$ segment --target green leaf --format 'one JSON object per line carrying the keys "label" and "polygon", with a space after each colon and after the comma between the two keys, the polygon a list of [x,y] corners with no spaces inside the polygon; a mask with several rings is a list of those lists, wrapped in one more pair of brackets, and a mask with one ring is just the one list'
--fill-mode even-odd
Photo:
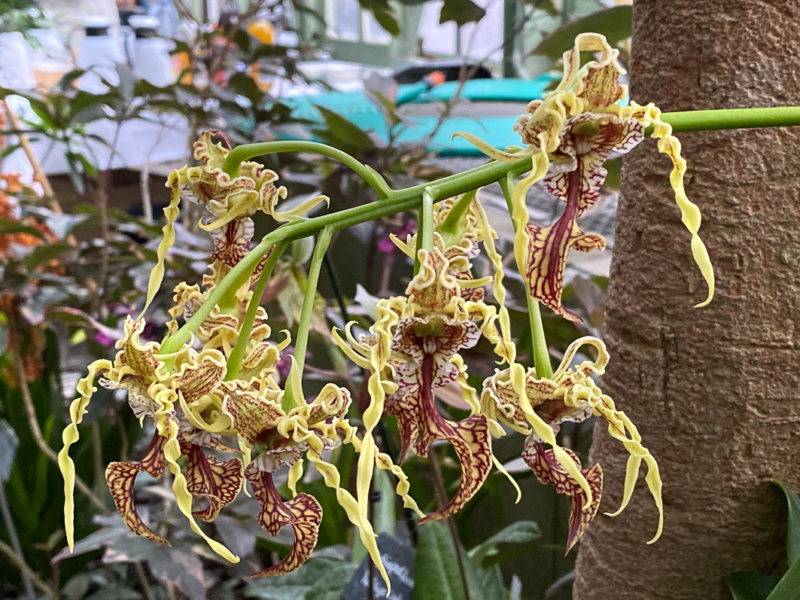
{"label": "green leaf", "polygon": [[383,533],[394,534],[397,516],[395,511],[396,503],[396,496],[392,482],[386,471],[382,470],[376,470],[374,474],[374,482],[376,491],[380,492],[380,497],[375,504],[374,511],[374,527],[375,533]]}
{"label": "green leaf", "polygon": [[800,559],[797,559],[777,584],[767,598],[767,600],[800,600]]}
{"label": "green leaf", "polygon": [[770,594],[777,582],[776,578],[758,573],[746,572],[737,572],[724,578],[724,581],[732,595],[734,600],[765,600]]}
{"label": "green leaf", "polygon": [[92,177],[96,177],[98,173],[97,169],[93,163],[91,163],[85,155],[81,153],[77,153],[75,156],[82,166],[86,174]]}
{"label": "green leaf", "polygon": [[41,231],[34,227],[21,222],[10,219],[0,219],[0,235],[4,235],[20,233],[24,233],[32,235],[40,239],[45,239]]}
{"label": "green leaf", "polygon": [[371,12],[381,27],[393,36],[399,35],[400,31],[398,20],[388,1],[389,0],[359,0],[361,7],[367,11]]}
{"label": "green leaf", "polygon": [[251,38],[249,34],[243,29],[239,29],[234,35],[233,40],[234,42],[242,52],[246,54],[250,52],[251,46]]}
{"label": "green leaf", "polygon": [[788,521],[787,544],[787,564],[794,565],[800,558],[800,499],[793,493],[782,483],[777,481],[772,482],[782,489],[786,497],[788,506]]}
{"label": "green leaf", "polygon": [[254,61],[259,59],[266,58],[282,57],[287,55],[288,51],[288,47],[279,45],[261,45],[256,48],[252,55]]}
{"label": "green leaf", "polygon": [[229,82],[230,87],[236,91],[236,93],[248,99],[252,104],[258,104],[262,99],[264,95],[252,77],[244,73],[236,73],[230,77]]}
{"label": "green leaf", "polygon": [[284,576],[257,580],[249,584],[244,593],[245,597],[266,600],[319,600],[330,597],[335,598],[340,598],[343,590],[356,568],[354,563],[324,558],[312,558],[300,569]]}
{"label": "green leaf", "polygon": [[553,0],[522,0],[523,4],[535,9],[540,9],[550,16],[554,17],[560,15],[558,8]]}
{"label": "green leaf", "polygon": [[35,114],[48,129],[57,129],[58,127],[52,113],[49,105],[44,101],[35,99],[31,97],[27,97],[30,107]]}
{"label": "green leaf", "polygon": [[397,111],[397,106],[395,102],[377,90],[369,90],[370,95],[381,104],[384,110],[384,114],[388,117],[393,128],[404,121]]}
{"label": "green leaf", "polygon": [[322,106],[315,106],[324,118],[327,126],[327,130],[317,130],[313,131],[327,142],[351,154],[356,155],[366,150],[374,147],[374,143],[366,132],[350,121],[333,111]]}
{"label": "green leaf", "polygon": [[497,545],[501,543],[520,544],[524,544],[529,543],[541,537],[541,531],[537,523],[532,521],[518,521],[508,526],[497,533],[484,542],[473,548],[468,553],[471,559],[478,565],[482,563],[485,558],[493,554],[497,553]]}
{"label": "green leaf", "polygon": [[454,21],[459,27],[471,22],[476,22],[483,18],[485,14],[485,10],[470,0],[445,0],[441,9],[439,23],[443,24],[449,21]]}
{"label": "green leaf", "polygon": [[465,596],[458,566],[455,550],[449,533],[446,527],[440,522],[430,522],[419,528],[417,551],[415,559],[415,600],[463,600]]}
{"label": "green leaf", "polygon": [[42,264],[51,260],[70,250],[71,246],[65,243],[56,243],[58,244],[42,245],[38,246],[31,251],[24,259],[26,268],[30,271],[32,271]]}
{"label": "green leaf", "polygon": [[632,11],[631,6],[618,6],[600,11],[572,21],[563,26],[545,38],[530,53],[544,55],[554,60],[561,57],[563,53],[573,47],[575,38],[579,33],[592,32],[603,34],[611,45],[615,44],[631,35]]}

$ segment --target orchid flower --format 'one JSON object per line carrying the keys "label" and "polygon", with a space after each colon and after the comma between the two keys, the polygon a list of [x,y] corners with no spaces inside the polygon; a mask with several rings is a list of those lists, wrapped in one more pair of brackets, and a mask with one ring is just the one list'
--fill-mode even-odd
{"label": "orchid flower", "polygon": [[[197,525],[195,518],[213,518],[221,507],[233,500],[240,488],[242,479],[240,460],[220,461],[203,453],[202,448],[219,446],[219,438],[194,431],[180,407],[180,403],[206,397],[221,381],[225,366],[222,354],[216,349],[203,349],[200,353],[187,346],[174,358],[181,366],[177,373],[165,370],[163,359],[158,356],[159,345],[155,342],[141,343],[139,338],[144,322],[128,317],[125,324],[125,335],[117,344],[119,351],[113,361],[99,360],[89,365],[89,374],[78,383],[79,396],[70,407],[71,420],[62,435],[64,445],[58,456],[59,464],[65,483],[65,526],[70,550],[73,545],[73,502],[75,467],[69,455],[69,447],[79,440],[78,429],[95,389],[93,383],[98,376],[102,376],[101,383],[108,388],[127,390],[129,404],[135,415],[142,420],[149,418],[154,422],[156,432],[142,461],[128,463],[111,463],[106,472],[106,479],[114,501],[123,519],[132,531],[154,541],[169,543],[144,524],[135,509],[133,501],[133,483],[138,472],[145,471],[158,478],[167,466],[174,477],[172,488],[179,508],[189,521],[192,529],[205,540],[215,552],[234,563],[239,559],[220,543],[208,537]],[[208,497],[209,508],[196,514],[192,512],[192,493]],[[183,472],[177,460],[184,455],[189,458],[187,473]]]}
{"label": "orchid flower", "polygon": [[[164,211],[166,222],[162,229],[162,239],[157,249],[157,263],[150,276],[143,313],[152,301],[159,288],[164,275],[166,253],[175,241],[174,223],[179,215],[179,205],[182,197],[206,206],[210,214],[210,221],[201,221],[200,228],[210,232],[214,241],[215,260],[221,265],[233,266],[246,254],[253,231],[252,215],[260,211],[269,215],[279,223],[295,219],[321,202],[328,202],[325,196],[317,196],[290,210],[280,212],[277,207],[279,201],[286,197],[286,188],[273,185],[278,176],[257,162],[245,161],[240,165],[240,176],[232,177],[223,171],[222,167],[229,150],[219,143],[212,143],[212,131],[205,131],[194,144],[194,159],[204,162],[201,166],[184,167],[171,173],[166,184],[171,190],[171,201]],[[212,276],[218,282],[227,272],[227,268],[213,271]],[[254,277],[259,276],[257,268]]]}
{"label": "orchid flower", "polygon": [[[479,241],[492,250],[492,261],[501,259],[494,250],[492,233],[478,202],[464,197],[456,219],[457,227],[444,227],[448,216],[460,200],[447,201],[438,208],[434,222],[439,230],[434,235],[434,249],[418,251],[420,269],[407,287],[405,296],[383,299],[377,303],[378,319],[370,330],[371,335],[354,338],[351,322],[345,330],[346,341],[334,330],[334,338],[343,350],[355,363],[371,372],[368,386],[372,402],[364,415],[367,431],[361,446],[373,443],[368,425],[384,414],[396,417],[402,442],[400,463],[412,449],[418,456],[427,457],[432,443],[441,440],[449,442],[460,460],[462,473],[458,491],[444,506],[423,518],[420,522],[445,518],[460,510],[485,481],[495,460],[491,450],[490,420],[480,413],[476,393],[467,382],[466,367],[459,352],[474,346],[482,335],[493,342],[502,362],[511,362],[515,355],[515,346],[506,334],[507,314],[503,320],[494,308],[483,301],[483,287],[489,280],[472,280],[470,259],[477,254]],[[453,383],[459,386],[472,410],[471,416],[457,422],[446,419],[435,407],[435,391]],[[414,254],[415,236],[409,236],[405,242],[394,239],[399,248],[410,255]],[[359,465],[359,482],[371,478],[371,467]]]}
{"label": "orchid flower", "polygon": [[[567,553],[574,546],[596,514],[599,505],[603,481],[600,464],[584,470],[574,453],[555,444],[555,437],[563,421],[581,422],[594,415],[607,421],[609,435],[622,442],[629,454],[621,506],[611,517],[622,512],[631,498],[642,461],[647,467],[646,483],[659,511],[658,529],[649,544],[660,538],[663,526],[663,505],[661,495],[661,483],[657,462],[643,445],[636,427],[622,411],[617,410],[612,399],[601,391],[593,378],[604,373],[609,357],[604,343],[595,337],[582,337],[569,346],[559,367],[551,377],[537,377],[534,369],[524,370],[519,364],[498,372],[485,381],[481,401],[482,413],[527,436],[522,457],[543,484],[553,484],[558,492],[572,497]],[[598,358],[581,362],[575,367],[571,366],[579,349],[588,345],[596,350]],[[546,450],[544,442],[553,446]]]}
{"label": "orchid flower", "polygon": [[[374,533],[366,514],[362,514],[354,497],[341,486],[338,470],[323,459],[322,452],[346,443],[354,443],[356,431],[345,418],[351,403],[349,391],[328,383],[313,400],[307,403],[302,397],[299,371],[294,363],[290,373],[292,393],[298,396],[288,402],[295,407],[285,410],[287,391],[269,388],[260,393],[252,390],[243,390],[226,398],[221,411],[230,417],[248,456],[252,456],[244,474],[261,506],[257,520],[268,533],[275,536],[283,526],[291,526],[294,533],[294,544],[288,555],[278,563],[255,574],[259,577],[288,573],[298,568],[307,560],[316,544],[322,517],[322,506],[312,495],[296,492],[296,485],[303,472],[303,456],[315,466],[328,486],[335,490],[337,499],[351,521],[359,530],[362,541],[387,583],[388,579],[379,555]],[[284,502],[279,496],[272,475],[284,465],[289,465],[289,487],[294,497]]]}
{"label": "orchid flower", "polygon": [[[488,155],[499,160],[516,160],[527,155],[533,157],[532,171],[515,186],[512,196],[513,216],[517,230],[514,246],[517,263],[528,284],[530,295],[570,321],[580,321],[579,317],[562,306],[561,300],[567,255],[570,248],[584,252],[605,247],[603,236],[583,233],[576,222],[596,201],[607,173],[602,165],[612,152],[624,155],[644,138],[646,129],[652,125],[652,137],[658,139],[658,150],[669,157],[673,165],[670,180],[683,223],[690,232],[692,254],[708,286],[708,297],[697,306],[705,305],[712,300],[714,289],[714,274],[707,251],[698,234],[701,222],[700,210],[686,196],[683,180],[687,162],[681,157],[681,144],[672,134],[671,126],[662,120],[660,110],[653,105],[623,104],[627,99],[627,86],[618,82],[624,72],[618,61],[619,50],[612,49],[602,35],[591,33],[577,35],[573,49],[564,54],[564,74],[559,86],[542,99],[532,101],[515,126],[527,148],[518,152],[499,151],[472,135],[460,133]],[[566,203],[564,214],[553,224],[543,227],[529,223],[525,195],[530,186],[543,179],[547,191]],[[599,52],[599,58],[580,67],[581,52]]]}

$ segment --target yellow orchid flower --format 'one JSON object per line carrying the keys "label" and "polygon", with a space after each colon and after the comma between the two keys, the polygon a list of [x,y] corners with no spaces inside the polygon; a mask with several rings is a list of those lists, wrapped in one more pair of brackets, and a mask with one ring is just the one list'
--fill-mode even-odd
{"label": "yellow orchid flower", "polygon": [[[653,105],[623,104],[627,97],[627,86],[620,84],[618,79],[625,73],[618,61],[619,50],[612,49],[603,36],[595,33],[577,35],[573,49],[564,54],[564,75],[558,87],[540,100],[533,100],[515,126],[527,148],[520,152],[504,152],[495,149],[470,134],[461,134],[488,155],[499,160],[517,160],[526,154],[533,158],[533,169],[514,188],[512,196],[512,215],[517,227],[514,246],[518,267],[528,283],[531,296],[567,319],[577,321],[579,317],[562,306],[561,299],[567,254],[570,248],[582,251],[605,248],[605,241],[600,235],[582,233],[576,220],[597,201],[599,189],[608,174],[602,165],[612,152],[623,154],[643,140],[646,127],[653,126],[652,137],[658,139],[658,150],[669,157],[673,165],[670,180],[683,223],[690,232],[692,254],[708,286],[708,296],[698,307],[711,301],[714,290],[714,274],[707,251],[698,234],[701,222],[700,210],[686,196],[683,181],[686,164],[680,153],[680,143],[672,134],[671,126],[661,119],[660,110]],[[547,191],[566,203],[565,211],[557,222],[548,226],[529,224],[525,197],[530,185],[544,179]],[[599,58],[580,67],[581,52],[599,52]]]}
{"label": "yellow orchid flower", "polygon": [[[407,288],[405,296],[378,301],[378,319],[371,329],[371,336],[356,340],[351,332],[352,323],[345,329],[346,341],[334,330],[334,338],[346,354],[357,364],[371,371],[369,386],[372,402],[365,414],[365,425],[368,413],[396,416],[402,443],[400,461],[404,460],[411,449],[419,456],[426,457],[433,442],[444,439],[451,444],[461,463],[462,475],[458,491],[442,508],[423,518],[420,523],[453,515],[474,495],[490,472],[494,459],[491,449],[490,421],[478,409],[477,399],[468,384],[459,351],[474,346],[483,334],[502,350],[501,359],[515,354],[514,345],[497,331],[498,316],[495,309],[483,302],[483,289],[472,285],[468,259],[474,255],[472,241],[465,237],[456,240],[456,246],[445,246],[442,235],[435,233],[433,251],[419,250],[420,269]],[[434,399],[436,390],[455,381],[465,390],[464,399],[472,405],[473,414],[458,422],[449,421],[437,412]],[[372,469],[359,464],[359,482],[371,479]],[[410,253],[410,239],[404,243],[397,240],[401,249]],[[377,462],[379,467],[386,468],[388,456]],[[362,447],[372,440],[368,433],[362,441]]]}
{"label": "yellow orchid flower", "polygon": [[[133,501],[133,483],[140,470],[160,478],[166,465],[174,476],[173,489],[179,509],[189,520],[192,530],[202,537],[217,553],[234,563],[239,559],[220,543],[208,537],[197,525],[195,518],[213,518],[221,507],[233,500],[241,484],[241,467],[238,460],[220,461],[203,453],[202,446],[215,446],[217,440],[207,439],[195,444],[189,426],[181,427],[179,397],[198,398],[210,393],[221,380],[225,370],[221,353],[214,350],[197,351],[187,346],[175,358],[182,364],[178,375],[174,376],[163,369],[163,361],[158,356],[158,344],[154,342],[143,344],[138,340],[145,322],[129,318],[125,322],[125,336],[116,345],[120,349],[114,361],[100,360],[89,366],[89,374],[78,383],[79,396],[70,407],[71,420],[62,435],[64,445],[58,456],[59,464],[65,483],[65,524],[69,548],[73,548],[73,498],[75,467],[68,450],[79,438],[78,427],[94,392],[93,382],[100,375],[102,385],[114,389],[125,389],[128,393],[129,403],[136,416],[143,420],[147,417],[154,421],[156,432],[143,460],[129,463],[111,463],[106,472],[106,479],[114,501],[124,521],[134,533],[162,543],[168,542],[153,532],[143,523],[135,509]],[[198,513],[192,513],[192,494],[208,497],[209,508]],[[183,472],[177,461],[183,454],[189,457],[187,473]]]}
{"label": "yellow orchid flower", "polygon": [[[303,453],[316,464],[339,497],[347,492],[338,489],[338,474],[332,474],[320,455],[324,447],[355,436],[342,417],[349,402],[332,402],[333,391],[326,387],[316,403],[285,414],[280,404],[280,391],[274,376],[281,349],[290,343],[288,336],[278,346],[268,341],[271,332],[264,309],[258,306],[233,380],[225,380],[229,359],[239,339],[252,296],[251,285],[263,269],[263,260],[253,275],[228,297],[229,304],[215,306],[195,330],[195,335],[176,352],[162,355],[158,342],[140,343],[144,320],[128,318],[115,360],[95,361],[78,386],[79,397],[70,408],[71,423],[65,428],[59,460],[65,483],[65,522],[69,546],[73,547],[73,499],[75,468],[68,449],[79,440],[78,427],[87,409],[97,378],[104,387],[127,391],[129,405],[141,422],[151,419],[156,431],[144,456],[140,461],[110,463],[105,477],[118,510],[131,531],[166,545],[168,541],[150,529],[136,513],[132,488],[139,471],[161,478],[167,466],[174,477],[173,489],[178,506],[196,532],[222,557],[236,563],[239,558],[201,530],[194,519],[213,521],[221,509],[237,496],[245,480],[243,462],[257,497],[293,517],[271,522],[267,530],[275,531],[287,523],[295,526],[296,544],[288,558],[260,575],[286,572],[300,565],[313,549],[316,536],[308,537],[320,524],[298,520],[306,513],[313,515],[315,500],[301,496],[292,503],[276,504],[274,489],[250,462],[254,448],[260,451],[257,464],[264,463],[263,455],[286,452],[286,438],[294,445],[294,465]],[[159,263],[154,271],[146,301],[150,302],[162,278],[164,254],[174,236],[171,225],[177,215],[177,199],[182,195],[205,204],[212,213],[211,233],[214,243],[209,274],[203,276],[203,287],[181,283],[175,289],[168,328],[171,334],[178,330],[178,319],[190,320],[225,274],[238,263],[250,248],[253,231],[251,216],[257,209],[281,217],[275,210],[276,199],[284,197],[286,191],[273,185],[275,175],[255,163],[244,163],[241,176],[232,180],[220,170],[227,150],[212,143],[208,132],[195,145],[196,156],[205,162],[205,166],[181,169],[169,178],[174,194],[159,252]],[[353,521],[371,532],[365,517],[345,507]],[[234,450],[223,443],[224,436],[238,436],[241,450]],[[225,460],[206,454],[204,448],[240,456]],[[265,446],[260,436],[266,431],[275,431],[271,445]],[[192,510],[193,498],[203,498],[207,504],[203,510]],[[325,424],[331,418],[344,436]],[[373,557],[381,563],[373,540]],[[362,534],[368,549],[370,535]],[[327,441],[322,445],[316,442],[322,436]]]}
{"label": "yellow orchid flower", "polygon": [[[600,464],[583,470],[575,454],[554,444],[561,423],[568,421],[580,422],[594,415],[607,421],[609,434],[623,443],[629,454],[623,497],[620,507],[611,517],[622,512],[631,498],[642,461],[648,470],[645,480],[659,512],[658,529],[649,544],[660,538],[663,526],[663,505],[661,495],[661,482],[657,462],[641,441],[641,437],[635,426],[622,411],[617,410],[612,399],[600,390],[592,377],[604,374],[609,358],[604,342],[594,337],[582,337],[569,346],[559,367],[551,377],[537,377],[534,368],[523,374],[519,365],[497,372],[485,381],[481,398],[482,413],[528,436],[522,456],[542,483],[555,485],[557,492],[572,496],[572,507],[567,552],[573,547],[595,515],[599,504],[603,480]],[[597,358],[571,367],[579,348],[589,345],[597,351]],[[549,443],[553,447],[547,450],[542,442]]]}
{"label": "yellow orchid flower", "polygon": [[[243,473],[262,507],[257,520],[268,533],[275,536],[283,526],[291,526],[294,532],[294,543],[289,553],[279,563],[255,573],[253,577],[263,577],[287,573],[299,568],[308,558],[316,544],[322,517],[322,508],[314,497],[304,493],[296,493],[296,484],[301,476],[304,456],[318,469],[327,485],[336,491],[337,499],[351,521],[358,528],[362,541],[388,585],[388,578],[379,555],[374,533],[366,515],[360,512],[356,501],[349,492],[341,487],[337,470],[322,458],[322,451],[353,441],[356,431],[345,419],[351,400],[349,391],[328,383],[309,404],[301,397],[294,399],[298,405],[288,411],[283,410],[285,390],[269,389],[258,392],[232,394],[226,397],[222,411],[231,417],[234,429],[253,457]],[[289,485],[294,497],[286,502],[281,499],[273,480],[273,473],[285,465],[291,466]],[[297,396],[300,389],[299,373],[294,364],[290,376],[293,381],[292,390]]]}
{"label": "yellow orchid flower", "polygon": [[[204,205],[211,215],[209,222],[201,221],[200,227],[212,234],[214,245],[212,279],[218,281],[247,253],[253,232],[251,217],[257,212],[264,212],[279,222],[286,222],[304,214],[328,198],[321,196],[315,197],[287,211],[278,211],[278,203],[286,197],[286,188],[274,185],[278,175],[257,162],[245,161],[240,165],[240,175],[233,178],[223,171],[222,166],[229,150],[221,144],[212,142],[213,131],[205,131],[194,144],[194,156],[202,165],[182,168],[171,173],[166,184],[171,190],[171,201],[164,211],[166,222],[162,229],[162,239],[157,248],[157,263],[150,275],[143,314],[159,289],[164,276],[166,253],[175,241],[174,223],[179,215],[179,205],[182,198]],[[255,278],[261,272],[257,268]]]}

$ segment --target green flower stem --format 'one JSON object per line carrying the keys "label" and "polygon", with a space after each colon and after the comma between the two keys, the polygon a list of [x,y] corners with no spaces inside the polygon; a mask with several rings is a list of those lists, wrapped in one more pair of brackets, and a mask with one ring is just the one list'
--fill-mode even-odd
{"label": "green flower stem", "polygon": [[264,266],[254,289],[235,345],[228,359],[225,380],[232,380],[237,378],[249,340],[256,314],[261,302],[265,287],[278,260],[289,243],[285,241],[280,241],[273,246]]}
{"label": "green flower stem", "polygon": [[[279,152],[317,152],[340,161],[362,176],[378,193],[381,199],[372,203],[285,225],[270,233],[239,262],[211,292],[204,303],[187,323],[163,342],[160,354],[167,354],[177,351],[191,336],[234,282],[246,273],[251,272],[270,247],[279,241],[295,239],[312,235],[328,225],[340,229],[419,207],[422,201],[422,193],[429,188],[434,203],[507,178],[518,176],[532,168],[530,156],[511,162],[491,161],[476,168],[428,183],[399,190],[391,190],[379,174],[346,153],[326,145],[310,142],[290,141],[286,142],[269,142],[235,147],[228,155],[223,166],[226,173],[236,175],[241,161],[261,155]],[[675,132],[714,129],[800,125],[800,107],[775,107],[770,108],[662,113],[662,120],[671,124]]]}
{"label": "green flower stem", "polygon": [[457,202],[452,206],[444,220],[436,230],[445,236],[456,236],[458,233],[461,219],[467,211],[478,190],[471,190],[461,196]]}
{"label": "green flower stem", "polygon": [[419,250],[426,250],[429,252],[433,250],[433,193],[428,187],[422,193],[422,206],[419,207],[419,227],[417,231],[417,246],[414,255],[414,276],[419,272],[420,263],[419,260]]}
{"label": "green flower stem", "polygon": [[427,189],[422,193],[422,204],[419,210],[420,213],[418,221],[419,225],[416,240],[415,256],[413,274],[416,275],[420,268],[419,251],[424,249],[429,252],[433,250],[433,235],[434,231],[433,220],[433,206],[434,202],[431,190]]}
{"label": "green flower stem", "polygon": [[315,303],[318,283],[324,257],[336,228],[328,226],[323,229],[318,238],[309,268],[304,296],[295,344],[294,358],[301,373],[304,365],[311,319]]}
{"label": "green flower stem", "polygon": [[[770,107],[766,108],[752,108],[693,111],[662,113],[662,119],[671,125],[674,132],[680,132],[710,130],[772,127],[800,125],[800,107]],[[651,133],[653,128],[648,128],[647,133]]]}
{"label": "green flower stem", "polygon": [[166,337],[162,343],[159,354],[166,355],[176,352],[189,340],[202,323],[231,287],[235,283],[245,274],[251,274],[261,259],[274,244],[285,239],[274,231],[263,238],[261,242],[250,251],[240,262],[235,265],[209,293],[207,298],[190,319],[173,334]]}
{"label": "green flower stem", "polygon": [[302,390],[293,390],[293,381],[300,382],[304,366],[311,320],[315,303],[319,278],[324,257],[330,244],[331,239],[336,229],[331,226],[323,228],[318,238],[311,261],[306,282],[306,286],[294,347],[292,370],[300,375],[296,379],[290,375],[286,382],[282,405],[282,409],[287,413],[296,406],[295,394],[299,391],[302,396]]}
{"label": "green flower stem", "polygon": [[434,202],[431,190],[427,189],[423,192],[422,199],[421,214],[422,232],[421,239],[422,237],[421,248],[429,252],[433,250],[434,244],[433,206]]}
{"label": "green flower stem", "polygon": [[223,171],[232,177],[238,176],[241,162],[249,159],[268,154],[286,152],[311,152],[327,156],[349,167],[356,173],[377,192],[380,198],[385,198],[391,193],[391,189],[381,175],[369,166],[365,165],[344,151],[321,143],[305,141],[279,141],[277,142],[266,142],[237,146],[230,151],[223,164]]}
{"label": "green flower stem", "polygon": [[274,243],[284,240],[291,240],[312,235],[327,226],[332,226],[338,230],[386,216],[417,208],[421,205],[423,192],[429,188],[434,203],[498,181],[508,173],[517,176],[531,169],[531,158],[527,157],[520,160],[508,163],[493,161],[467,171],[440,179],[433,184],[423,184],[391,192],[389,197],[364,205],[284,225],[266,235],[222,280],[209,294],[206,300],[189,320],[172,335],[164,339],[159,354],[168,354],[178,351],[183,344],[188,341],[233,283],[245,273],[251,273],[258,262]]}
{"label": "green flower stem", "polygon": [[226,292],[219,300],[218,305],[221,311],[230,313],[232,312],[237,302],[237,293],[240,288],[247,283],[249,283],[256,265],[253,265],[253,269],[248,272],[243,272],[239,274],[239,276],[226,287]]}
{"label": "green flower stem", "polygon": [[537,378],[552,378],[553,372],[541,317],[540,303],[531,297],[529,293],[526,293],[530,331],[531,329],[534,364]]}
{"label": "green flower stem", "polygon": [[[540,311],[539,302],[532,297],[526,283],[525,288],[533,353],[534,365],[537,378],[551,377],[553,372]],[[513,175],[509,174],[499,182],[508,206],[509,214],[513,213],[512,204]],[[513,228],[516,234],[519,224],[512,219]]]}

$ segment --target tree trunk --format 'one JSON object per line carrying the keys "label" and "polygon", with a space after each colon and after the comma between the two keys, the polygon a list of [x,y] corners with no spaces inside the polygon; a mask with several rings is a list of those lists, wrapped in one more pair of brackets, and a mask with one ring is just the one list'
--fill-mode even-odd
{"label": "tree trunk", "polygon": [[[660,465],[664,487],[665,524],[663,537],[655,545],[645,545],[655,530],[658,515],[643,483],[638,486],[631,505],[616,519],[599,514],[584,538],[578,556],[574,595],[575,599],[703,599],[730,598],[721,578],[738,570],[777,571],[785,567],[786,511],[782,493],[768,482],[777,478],[800,492],[800,351],[795,333],[800,319],[800,132],[797,127],[679,134],[688,164],[687,193],[703,210],[701,233],[716,268],[717,293],[710,307],[695,309],[691,305],[705,298],[704,283],[690,256],[689,236],[681,224],[668,181],[670,164],[647,139],[625,159],[605,331],[612,360],[601,386],[634,421]],[[800,5],[796,0],[637,0],[634,9],[631,97],[641,103],[652,101],[666,111],[700,109],[800,105],[800,46],[796,42]],[[600,461],[606,474],[602,511],[615,511],[621,496],[627,452],[597,424],[590,464]]]}

